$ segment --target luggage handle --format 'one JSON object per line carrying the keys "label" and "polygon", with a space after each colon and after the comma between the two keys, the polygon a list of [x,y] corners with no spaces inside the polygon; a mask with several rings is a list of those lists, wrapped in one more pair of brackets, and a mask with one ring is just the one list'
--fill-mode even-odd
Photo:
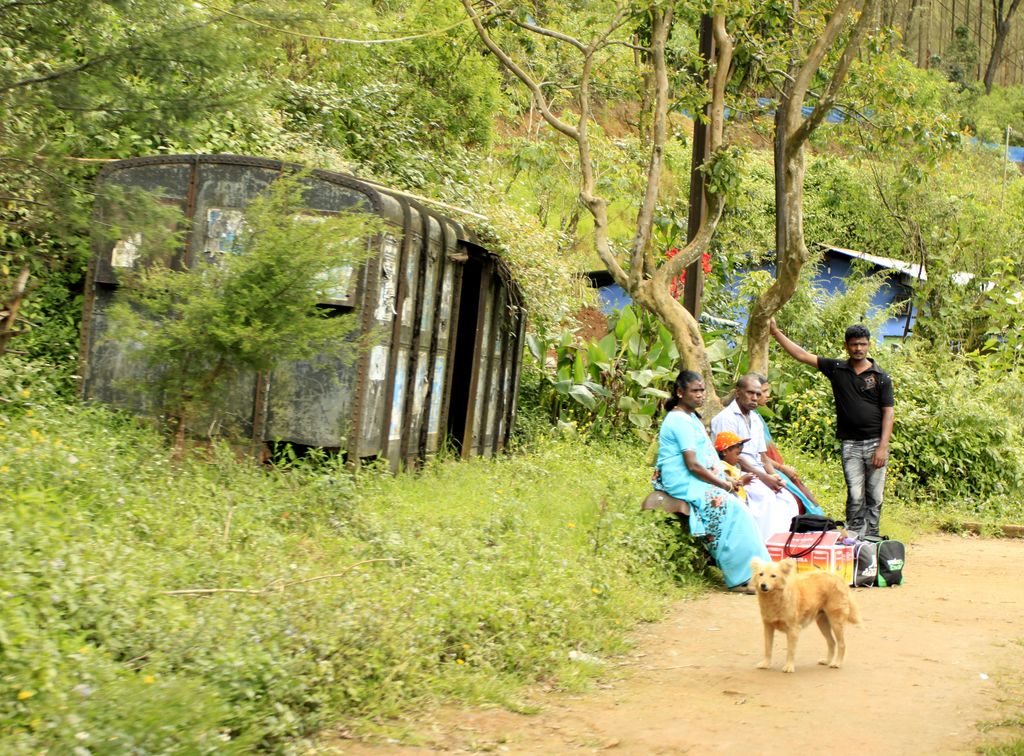
{"label": "luggage handle", "polygon": [[795,534],[797,533],[791,532],[784,547],[783,553],[785,557],[800,559],[810,554],[819,546],[825,535],[828,531],[822,530],[813,544],[798,553],[792,553],[791,543]]}

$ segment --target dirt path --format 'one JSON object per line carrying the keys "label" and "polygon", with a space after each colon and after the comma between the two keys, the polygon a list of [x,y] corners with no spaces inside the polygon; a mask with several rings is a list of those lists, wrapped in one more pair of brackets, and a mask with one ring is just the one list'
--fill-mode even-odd
{"label": "dirt path", "polygon": [[668,620],[640,629],[637,649],[608,681],[583,696],[556,695],[539,698],[540,714],[529,716],[484,709],[440,713],[413,728],[430,747],[376,746],[346,741],[332,743],[337,752],[352,754],[415,754],[493,750],[501,752],[553,754],[607,750],[625,754],[729,753],[784,754],[817,750],[838,754],[931,754],[970,753],[982,737],[975,723],[1006,716],[1007,695],[1024,677],[1024,647],[1014,641],[1024,637],[1024,540],[990,540],[933,535],[909,547],[905,586],[856,591],[866,625],[848,630],[847,666],[837,671],[816,664],[825,644],[813,624],[801,637],[795,675],[780,673],[785,640],[776,636],[774,670],[754,669],[760,657],[761,629],[755,596],[718,593],[677,605]]}

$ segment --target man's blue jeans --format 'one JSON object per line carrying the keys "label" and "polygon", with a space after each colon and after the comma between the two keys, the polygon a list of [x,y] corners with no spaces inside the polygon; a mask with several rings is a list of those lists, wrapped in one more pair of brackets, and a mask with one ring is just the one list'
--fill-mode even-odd
{"label": "man's blue jeans", "polygon": [[879,522],[887,467],[875,468],[872,464],[872,459],[880,443],[880,438],[864,440],[842,440],[842,464],[848,492],[846,508],[846,522],[848,530],[854,535],[879,535]]}

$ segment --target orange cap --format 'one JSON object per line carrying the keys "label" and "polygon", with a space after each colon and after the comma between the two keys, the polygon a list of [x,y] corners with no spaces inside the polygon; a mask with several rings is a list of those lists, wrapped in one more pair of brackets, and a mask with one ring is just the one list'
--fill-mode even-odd
{"label": "orange cap", "polygon": [[714,442],[714,446],[717,451],[721,452],[733,446],[744,443],[749,440],[740,437],[734,433],[728,431],[724,431],[717,434]]}

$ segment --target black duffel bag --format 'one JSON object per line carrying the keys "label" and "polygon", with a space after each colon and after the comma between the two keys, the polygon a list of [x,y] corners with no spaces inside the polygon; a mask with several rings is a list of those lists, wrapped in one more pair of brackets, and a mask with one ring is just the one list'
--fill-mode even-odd
{"label": "black duffel bag", "polygon": [[845,528],[845,522],[841,521],[836,521],[824,515],[806,514],[801,514],[793,517],[791,521],[790,532],[795,533],[805,533],[834,530]]}

